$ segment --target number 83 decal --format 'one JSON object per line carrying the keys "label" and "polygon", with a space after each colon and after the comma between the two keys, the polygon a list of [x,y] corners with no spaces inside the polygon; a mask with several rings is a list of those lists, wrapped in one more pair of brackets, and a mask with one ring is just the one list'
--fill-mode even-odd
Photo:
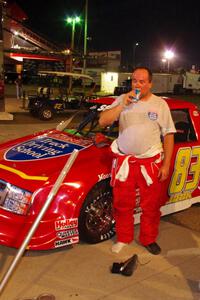
{"label": "number 83 decal", "polygon": [[187,199],[192,197],[191,194],[197,187],[199,183],[200,175],[200,147],[199,146],[195,147],[190,147],[180,148],[177,153],[174,166],[174,171],[172,175],[171,180],[169,187],[170,202],[173,202]]}

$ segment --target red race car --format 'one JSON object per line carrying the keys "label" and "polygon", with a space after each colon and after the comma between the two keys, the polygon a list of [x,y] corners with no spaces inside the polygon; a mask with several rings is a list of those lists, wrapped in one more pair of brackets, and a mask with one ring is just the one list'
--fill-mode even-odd
{"label": "red race car", "polygon": [[[109,147],[111,142],[117,135],[117,123],[103,129],[98,127],[98,115],[103,106],[112,103],[113,97],[92,100],[90,110],[80,123],[76,129],[67,122],[58,125],[56,129],[49,130],[4,143],[0,147],[0,244],[19,248],[30,228],[44,204],[50,191],[67,160],[71,152],[76,148],[79,152],[78,156],[45,214],[29,244],[29,249],[38,250],[56,248],[76,243],[81,240],[91,243],[95,243],[106,240],[114,235],[114,223],[112,215],[112,191],[109,184],[112,158]],[[171,174],[165,184],[162,197],[163,203],[162,211],[163,215],[185,209],[195,203],[200,202],[200,113],[194,104],[178,100],[166,99],[171,111],[177,130],[175,137],[175,143],[172,166],[170,170]],[[135,210],[135,223],[139,222],[141,211],[139,203],[139,189],[138,192],[138,204]]]}

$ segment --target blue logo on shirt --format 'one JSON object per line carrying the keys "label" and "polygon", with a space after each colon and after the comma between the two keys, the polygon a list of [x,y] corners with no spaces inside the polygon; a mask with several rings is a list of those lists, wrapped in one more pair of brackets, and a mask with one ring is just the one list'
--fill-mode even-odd
{"label": "blue logo on shirt", "polygon": [[155,121],[153,120],[157,120],[158,116],[159,115],[155,112],[148,112],[148,115],[149,119]]}

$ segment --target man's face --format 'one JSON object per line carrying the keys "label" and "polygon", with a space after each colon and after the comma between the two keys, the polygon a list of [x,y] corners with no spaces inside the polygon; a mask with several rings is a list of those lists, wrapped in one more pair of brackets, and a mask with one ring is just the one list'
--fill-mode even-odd
{"label": "man's face", "polygon": [[149,77],[148,72],[144,69],[137,69],[132,75],[132,89],[139,88],[141,92],[141,99],[150,93],[151,86],[152,88],[152,84],[153,83],[149,82]]}

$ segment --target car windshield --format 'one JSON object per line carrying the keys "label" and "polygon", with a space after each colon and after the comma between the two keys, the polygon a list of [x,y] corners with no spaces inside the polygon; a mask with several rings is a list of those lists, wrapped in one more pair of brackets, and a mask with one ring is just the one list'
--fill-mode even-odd
{"label": "car windshield", "polygon": [[[110,126],[103,128],[99,126],[98,122],[100,111],[101,104],[96,104],[91,106],[88,112],[82,111],[81,110],[77,112],[73,115],[66,121],[58,125],[56,129],[62,130],[69,133],[74,134],[81,136],[90,137],[94,136],[97,133],[101,133],[108,137],[112,139],[117,137],[118,133],[118,122],[115,122]],[[175,143],[179,142],[190,141],[195,141],[197,140],[193,126],[187,110],[172,110],[172,115],[177,131],[175,135]]]}
{"label": "car windshield", "polygon": [[118,125],[116,122],[110,126],[108,126],[104,128],[100,127],[98,121],[100,112],[99,109],[100,105],[95,105],[91,107],[90,107],[88,111],[87,112],[83,111],[79,111],[75,113],[68,119],[64,122],[61,122],[57,127],[58,130],[61,130],[65,132],[82,136],[92,137],[93,136],[97,133],[101,133],[108,137],[113,138],[117,137],[118,133]]}

